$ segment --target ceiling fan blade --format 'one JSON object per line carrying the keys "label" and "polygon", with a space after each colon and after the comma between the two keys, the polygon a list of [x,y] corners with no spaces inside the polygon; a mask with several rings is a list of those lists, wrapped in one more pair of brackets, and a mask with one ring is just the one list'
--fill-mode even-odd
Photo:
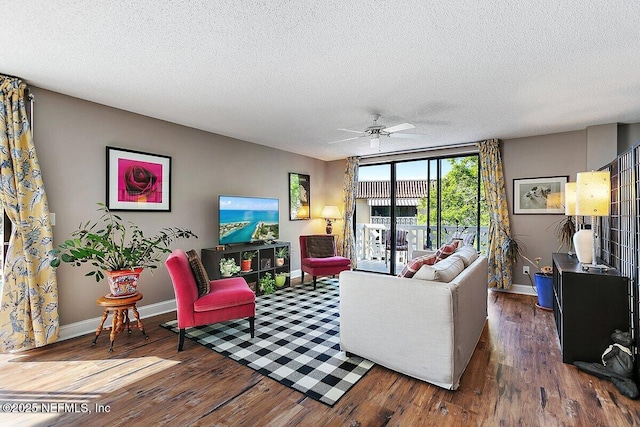
{"label": "ceiling fan blade", "polygon": [[383,129],[384,132],[393,133],[401,131],[415,128],[415,126],[409,123],[404,123],[402,124],[401,124]]}
{"label": "ceiling fan blade", "polygon": [[411,133],[413,134],[405,133],[392,133],[388,136],[394,138],[398,138],[417,139],[422,138],[426,135]]}
{"label": "ceiling fan blade", "polygon": [[355,130],[345,129],[344,129],[341,128],[336,130],[350,132],[355,133],[364,134],[367,132]]}
{"label": "ceiling fan blade", "polygon": [[353,137],[345,139],[334,141],[328,142],[328,144],[332,144],[349,141],[361,138],[363,136],[356,136],[358,137]]}

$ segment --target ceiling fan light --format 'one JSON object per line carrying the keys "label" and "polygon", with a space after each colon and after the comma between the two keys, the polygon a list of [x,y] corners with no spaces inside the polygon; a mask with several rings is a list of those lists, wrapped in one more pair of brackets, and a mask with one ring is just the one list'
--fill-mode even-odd
{"label": "ceiling fan light", "polygon": [[371,138],[370,143],[370,147],[373,148],[378,148],[380,144],[380,142],[379,135],[373,135]]}

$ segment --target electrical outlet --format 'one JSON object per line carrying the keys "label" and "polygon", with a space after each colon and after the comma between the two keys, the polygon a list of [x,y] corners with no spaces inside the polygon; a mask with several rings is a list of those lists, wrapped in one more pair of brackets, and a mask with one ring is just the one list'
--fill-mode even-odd
{"label": "electrical outlet", "polygon": [[523,266],[523,274],[529,275],[530,273],[529,266]]}

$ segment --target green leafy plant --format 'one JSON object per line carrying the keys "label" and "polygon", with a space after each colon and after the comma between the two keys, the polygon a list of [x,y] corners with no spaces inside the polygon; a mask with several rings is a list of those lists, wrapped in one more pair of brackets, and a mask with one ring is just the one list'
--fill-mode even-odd
{"label": "green leafy plant", "polygon": [[256,256],[258,252],[256,251],[249,251],[243,253],[243,259],[247,260],[251,260]]}
{"label": "green leafy plant", "polygon": [[231,258],[227,259],[228,258],[221,258],[219,263],[220,267],[221,274],[224,276],[229,276],[238,273],[242,268],[236,264],[235,259]]}
{"label": "green leafy plant", "polygon": [[283,247],[279,247],[276,251],[276,256],[277,258],[281,258],[283,259],[288,257],[289,255],[288,248],[285,246],[281,246]]}
{"label": "green leafy plant", "polygon": [[275,280],[272,276],[270,272],[266,272],[260,279],[259,281],[260,291],[264,294],[270,294],[274,292],[275,292]]}
{"label": "green leafy plant", "polygon": [[161,260],[159,255],[171,252],[168,246],[174,241],[181,238],[198,238],[195,234],[189,230],[175,227],[164,228],[153,237],[146,237],[140,228],[131,222],[125,223],[121,217],[110,212],[106,205],[98,202],[99,210],[103,213],[99,221],[89,221],[80,224],[79,228],[71,234],[72,238],[67,240],[52,250],[50,265],[56,269],[62,262],[68,263],[75,267],[79,267],[89,263],[93,268],[85,276],[94,276],[97,282],[105,277],[103,271],[130,270],[137,268],[155,269]]}

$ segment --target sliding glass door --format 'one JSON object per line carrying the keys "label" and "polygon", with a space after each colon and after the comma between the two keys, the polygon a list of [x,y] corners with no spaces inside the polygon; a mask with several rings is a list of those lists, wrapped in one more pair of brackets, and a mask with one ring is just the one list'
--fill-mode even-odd
{"label": "sliding glass door", "polygon": [[414,257],[414,251],[434,250],[455,237],[465,236],[480,250],[486,243],[488,217],[480,181],[477,155],[460,157],[423,159],[374,165],[360,166],[356,201],[356,248],[358,256],[358,269],[393,274],[399,273],[409,260]]}

